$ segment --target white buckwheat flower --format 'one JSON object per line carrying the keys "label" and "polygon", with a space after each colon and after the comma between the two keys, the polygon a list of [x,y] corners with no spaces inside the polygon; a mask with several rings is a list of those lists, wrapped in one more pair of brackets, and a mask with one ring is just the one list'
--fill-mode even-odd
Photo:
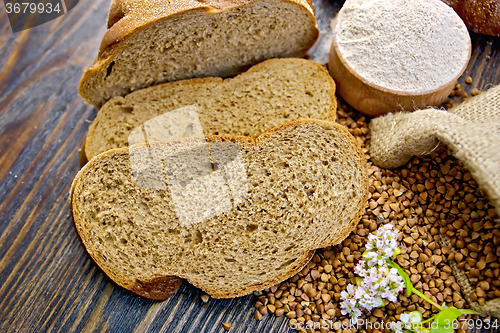
{"label": "white buckwheat flower", "polygon": [[360,260],[356,266],[355,269],[355,273],[361,277],[366,277],[366,273],[367,273],[364,260]]}
{"label": "white buckwheat flower", "polygon": [[362,255],[365,260],[368,267],[376,266],[380,266],[384,265],[386,261],[385,257],[378,253],[378,251],[375,251],[371,250],[373,251],[368,251],[364,253]]}
{"label": "white buckwheat flower", "polygon": [[366,251],[363,255],[364,259],[368,259],[367,264],[370,266],[379,265],[383,265],[387,259],[388,259],[398,252],[399,252],[397,241],[397,233],[393,231],[393,224],[387,224],[382,226],[377,230],[375,234],[370,234],[368,237],[368,241],[366,245]]}
{"label": "white buckwheat flower", "polygon": [[424,326],[421,322],[423,317],[419,311],[414,311],[410,313],[402,313],[400,316],[400,322],[397,322],[397,326],[401,327],[398,332],[398,330],[393,330],[397,333],[401,332],[401,328],[407,330],[417,333],[430,333],[429,329]]}
{"label": "white buckwheat flower", "polygon": [[342,301],[341,306],[341,312],[343,315],[350,314],[351,318],[355,319],[361,315],[361,308],[371,311],[373,309],[384,305],[384,299],[392,302],[397,301],[397,295],[403,290],[404,286],[403,278],[398,273],[397,269],[389,267],[387,259],[400,252],[397,242],[397,234],[393,230],[393,226],[388,224],[379,228],[377,232],[368,236],[368,242],[361,261],[355,266],[355,273],[361,277],[357,282],[358,286],[349,284],[346,291],[341,292]]}
{"label": "white buckwheat flower", "polygon": [[396,333],[403,333],[404,325],[403,323],[399,321],[400,322],[391,322],[390,325],[391,330]]}
{"label": "white buckwheat flower", "polygon": [[341,313],[344,315],[349,314],[352,319],[356,319],[362,315],[361,309],[360,311],[358,301],[354,298],[355,290],[355,286],[350,283],[347,287],[347,291],[342,291],[341,296],[342,302],[340,303],[341,307]]}

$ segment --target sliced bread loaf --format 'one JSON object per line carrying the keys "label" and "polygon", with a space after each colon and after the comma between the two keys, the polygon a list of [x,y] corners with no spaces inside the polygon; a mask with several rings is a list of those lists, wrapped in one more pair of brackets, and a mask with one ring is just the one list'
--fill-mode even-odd
{"label": "sliced bread loaf", "polygon": [[108,17],[108,29],[103,38],[98,56],[93,66],[86,71],[80,83],[80,93],[86,101],[98,107],[114,96],[123,96],[135,90],[156,84],[196,77],[218,77],[233,76],[252,65],[269,58],[302,57],[318,38],[318,31],[312,2],[304,0],[245,0],[241,1],[221,0],[187,0],[168,2],[156,0],[113,0]]}
{"label": "sliced bread loaf", "polygon": [[[169,141],[160,141],[107,151],[93,159],[82,168],[74,180],[70,196],[70,203],[76,229],[87,252],[109,277],[119,285],[136,294],[153,299],[166,299],[180,283],[176,277],[184,278],[214,297],[236,297],[271,286],[297,273],[310,259],[315,249],[339,243],[354,229],[365,207],[368,191],[368,182],[365,158],[355,140],[345,128],[333,122],[314,120],[300,120],[281,125],[256,137],[210,136]],[[152,187],[137,180],[142,177],[158,186]]]}
{"label": "sliced bread loaf", "polygon": [[167,112],[189,105],[197,104],[200,120],[205,134],[210,135],[220,134],[254,136],[285,122],[303,118],[313,118],[323,120],[334,120],[336,109],[335,84],[328,72],[323,66],[305,59],[273,59],[261,63],[235,78],[223,80],[219,78],[194,79],[163,84],[139,90],[124,97],[114,97],[102,107],[90,128],[86,141],[85,150],[88,159],[110,149],[127,146],[128,136],[133,129],[149,120]]}

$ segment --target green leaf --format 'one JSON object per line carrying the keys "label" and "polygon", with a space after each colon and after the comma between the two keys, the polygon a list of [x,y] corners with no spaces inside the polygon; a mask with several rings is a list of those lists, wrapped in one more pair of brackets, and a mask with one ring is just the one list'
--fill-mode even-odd
{"label": "green leaf", "polygon": [[482,313],[473,310],[465,309],[460,309],[459,311],[463,314],[478,314],[478,315]]}
{"label": "green leaf", "polygon": [[357,277],[355,277],[355,281],[357,286],[361,286],[361,284],[363,280],[363,278]]}
{"label": "green leaf", "polygon": [[411,280],[408,274],[397,264],[393,261],[388,259],[389,265],[391,268],[395,268],[398,270],[398,274],[402,277],[405,284],[406,294],[407,297],[411,296],[413,287]]}
{"label": "green leaf", "polygon": [[449,307],[442,310],[435,316],[434,320],[431,324],[431,333],[454,333],[453,325],[457,318],[463,315],[461,311],[454,307]]}

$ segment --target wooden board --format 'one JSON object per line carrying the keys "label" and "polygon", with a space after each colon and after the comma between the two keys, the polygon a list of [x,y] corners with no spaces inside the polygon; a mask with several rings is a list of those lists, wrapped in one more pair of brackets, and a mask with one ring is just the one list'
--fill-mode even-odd
{"label": "wooden board", "polygon": [[[53,21],[33,29],[13,34],[10,28],[4,6],[0,4],[0,270],[0,332],[224,332],[221,322],[232,322],[231,332],[289,332],[286,319],[267,316],[260,322],[254,320],[253,297],[249,296],[228,300],[211,300],[206,305],[199,299],[200,291],[186,283],[172,298],[164,302],[154,302],[129,295],[111,283],[87,257],[74,232],[68,206],[68,194],[72,180],[79,168],[79,151],[90,122],[95,118],[97,110],[84,104],[77,92],[77,86],[84,69],[92,63],[104,32],[109,0],[82,1],[69,13]],[[473,35],[473,53],[467,72],[473,79],[473,84],[466,85],[460,80],[468,94],[474,88],[482,89],[500,83],[500,38]],[[340,7],[339,3],[326,0],[316,0],[315,4],[321,33],[320,39],[311,51],[312,59],[323,63],[327,61],[331,37],[330,22]]]}

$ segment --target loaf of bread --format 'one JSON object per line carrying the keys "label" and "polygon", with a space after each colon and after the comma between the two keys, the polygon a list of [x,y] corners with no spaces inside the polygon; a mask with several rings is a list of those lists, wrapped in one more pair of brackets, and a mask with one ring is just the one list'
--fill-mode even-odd
{"label": "loaf of bread", "polygon": [[179,276],[216,298],[236,297],[269,287],[297,273],[310,259],[315,249],[339,243],[354,229],[365,207],[368,193],[368,182],[365,158],[355,140],[344,127],[333,122],[314,120],[299,120],[284,124],[259,135],[255,138],[231,136],[211,136],[152,142],[111,150],[99,155],[87,163],[76,176],[70,194],[70,204],[76,230],[88,253],[102,270],[117,284],[134,293],[152,299],[167,299],[179,284]]}
{"label": "loaf of bread", "polygon": [[93,66],[86,71],[80,83],[79,92],[85,100],[98,108],[108,100],[116,96],[123,96],[138,89],[160,83],[198,77],[220,77],[233,76],[252,65],[269,58],[302,57],[318,38],[318,31],[312,2],[308,0],[245,0],[241,1],[221,0],[187,0],[171,1],[149,0],[113,0],[111,6],[108,19],[108,29],[103,38],[97,58]]}
{"label": "loaf of bread", "polygon": [[110,149],[126,146],[128,142],[128,137],[133,129],[151,119],[167,112],[186,106],[195,104],[198,108],[198,115],[205,134],[214,135],[221,134],[254,136],[285,122],[303,118],[313,118],[323,120],[334,120],[336,109],[335,85],[327,70],[317,63],[303,59],[273,59],[261,63],[235,78],[223,80],[219,78],[193,79],[163,84],[139,90],[124,97],[116,97],[107,102],[100,110],[88,133],[85,146],[85,153],[89,160],[100,153]]}
{"label": "loaf of bread", "polygon": [[500,0],[441,0],[453,8],[462,19],[468,28],[476,33],[477,33],[495,36],[500,36]]}

